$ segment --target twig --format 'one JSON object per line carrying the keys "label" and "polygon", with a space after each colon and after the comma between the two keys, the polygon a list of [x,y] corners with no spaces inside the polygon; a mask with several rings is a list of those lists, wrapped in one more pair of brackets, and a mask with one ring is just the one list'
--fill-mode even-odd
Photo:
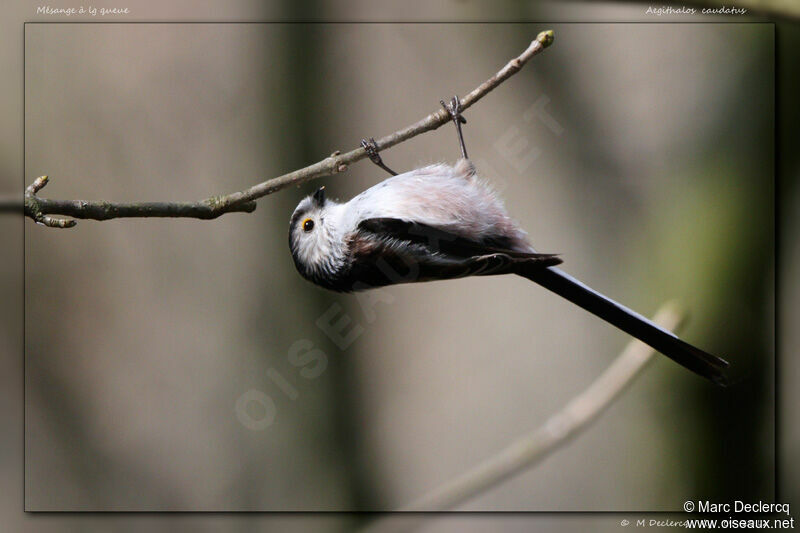
{"label": "twig", "polygon": [[[505,480],[540,462],[551,453],[563,446],[582,430],[587,428],[626,388],[652,358],[655,350],[634,338],[608,368],[585,390],[571,401],[559,412],[550,417],[541,427],[523,436],[489,459],[400,509],[400,511],[441,511],[451,509],[477,495],[499,484]],[[672,330],[679,329],[684,319],[684,315],[673,302],[662,306],[653,320],[663,327]],[[407,518],[397,525],[404,530],[414,527],[416,521]],[[368,531],[386,530],[380,524],[389,525],[389,521],[378,521]]]}
{"label": "twig", "polygon": [[[115,203],[100,201],[54,200],[36,197],[36,192],[47,183],[47,178],[43,177],[44,182],[34,190],[32,184],[26,191],[24,202],[24,214],[39,223],[52,227],[73,227],[77,221],[53,218],[47,215],[62,215],[82,219],[105,220],[124,217],[182,217],[212,219],[229,212],[252,212],[256,207],[255,200],[292,185],[345,171],[348,165],[368,157],[363,146],[345,153],[335,152],[328,157],[311,165],[263,182],[244,190],[195,202],[177,202]],[[552,43],[555,34],[549,30],[540,33],[523,53],[510,61],[497,73],[461,99],[462,109],[467,109],[507,79],[520,70],[525,63]],[[450,120],[450,116],[446,110],[440,109],[421,120],[376,141],[376,150],[384,150],[421,134],[438,128]],[[0,212],[18,210],[19,204],[8,200],[0,202]]]}
{"label": "twig", "polygon": [[[40,176],[24,192],[24,214],[38,223],[49,227],[64,228],[74,227],[77,223],[74,219],[56,218],[49,215],[54,214],[70,216],[84,219],[105,220],[124,217],[188,217],[202,219],[212,219],[228,212],[253,212],[256,207],[255,202],[245,202],[219,210],[216,197],[197,202],[153,202],[131,203],[91,202],[79,200],[56,200],[40,198],[35,194],[49,182],[48,176]],[[6,200],[0,202],[0,211],[19,210],[19,205]]]}
{"label": "twig", "polygon": [[65,228],[75,226],[77,222],[69,219],[61,219],[52,217],[42,212],[41,204],[36,195],[42,188],[47,185],[49,179],[47,175],[39,177],[30,185],[25,189],[24,196],[24,205],[25,213],[29,216],[37,223],[50,227]]}

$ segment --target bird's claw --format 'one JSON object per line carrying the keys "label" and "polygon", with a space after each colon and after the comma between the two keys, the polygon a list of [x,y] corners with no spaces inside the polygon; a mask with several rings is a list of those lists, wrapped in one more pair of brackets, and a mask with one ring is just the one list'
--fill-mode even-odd
{"label": "bird's claw", "polygon": [[396,175],[398,174],[384,164],[378,152],[377,144],[372,136],[368,139],[362,139],[361,144],[370,160],[376,165],[383,169],[392,175]]}
{"label": "bird's claw", "polygon": [[378,164],[382,163],[382,160],[378,153],[377,146],[375,139],[371,137],[368,139],[361,139],[361,145],[365,150],[369,158],[373,163]]}
{"label": "bird's claw", "polygon": [[440,100],[440,103],[445,110],[449,113],[452,120],[460,122],[462,124],[466,124],[467,120],[463,116],[461,113],[462,109],[461,104],[459,97],[456,95],[452,97],[449,103],[445,103],[444,100]]}
{"label": "bird's claw", "polygon": [[461,152],[464,159],[468,158],[461,127],[461,124],[466,124],[466,119],[461,114],[462,109],[459,97],[455,94],[448,105],[442,99],[440,102],[444,109],[448,112],[456,127]]}

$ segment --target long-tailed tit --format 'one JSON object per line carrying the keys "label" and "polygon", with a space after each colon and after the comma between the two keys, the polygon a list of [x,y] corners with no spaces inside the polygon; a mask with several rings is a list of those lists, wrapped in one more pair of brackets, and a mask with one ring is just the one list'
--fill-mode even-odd
{"label": "long-tailed tit", "polygon": [[325,198],[324,186],[301,201],[290,218],[289,243],[294,262],[300,274],[317,285],[335,291],[348,292],[401,283],[450,279],[478,275],[517,274],[541,285],[635,337],[689,369],[719,384],[726,384],[724,370],[728,363],[685,342],[646,318],[590,288],[554,266],[562,262],[556,255],[539,253],[528,243],[526,234],[508,215],[502,203],[488,185],[478,178],[464,146],[458,98],[454,98],[446,108],[455,122],[463,157],[455,165],[435,164],[397,175],[382,163],[373,142],[361,141],[373,162],[394,175],[342,204]]}

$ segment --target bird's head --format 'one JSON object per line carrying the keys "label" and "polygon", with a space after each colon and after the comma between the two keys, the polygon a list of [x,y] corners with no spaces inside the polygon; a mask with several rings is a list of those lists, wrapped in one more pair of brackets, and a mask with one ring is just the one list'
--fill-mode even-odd
{"label": "bird's head", "polygon": [[303,276],[313,281],[333,274],[336,268],[341,261],[342,252],[340,238],[336,233],[332,213],[332,209],[341,204],[326,199],[324,187],[320,187],[316,192],[306,197],[299,203],[291,217],[289,232],[289,245],[297,269]]}

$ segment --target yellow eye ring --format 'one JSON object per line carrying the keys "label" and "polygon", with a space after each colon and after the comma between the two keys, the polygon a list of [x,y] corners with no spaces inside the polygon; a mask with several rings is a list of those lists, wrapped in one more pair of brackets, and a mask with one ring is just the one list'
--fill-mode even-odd
{"label": "yellow eye ring", "polygon": [[303,231],[308,232],[310,232],[314,227],[314,222],[311,218],[307,218],[303,221],[302,225]]}

